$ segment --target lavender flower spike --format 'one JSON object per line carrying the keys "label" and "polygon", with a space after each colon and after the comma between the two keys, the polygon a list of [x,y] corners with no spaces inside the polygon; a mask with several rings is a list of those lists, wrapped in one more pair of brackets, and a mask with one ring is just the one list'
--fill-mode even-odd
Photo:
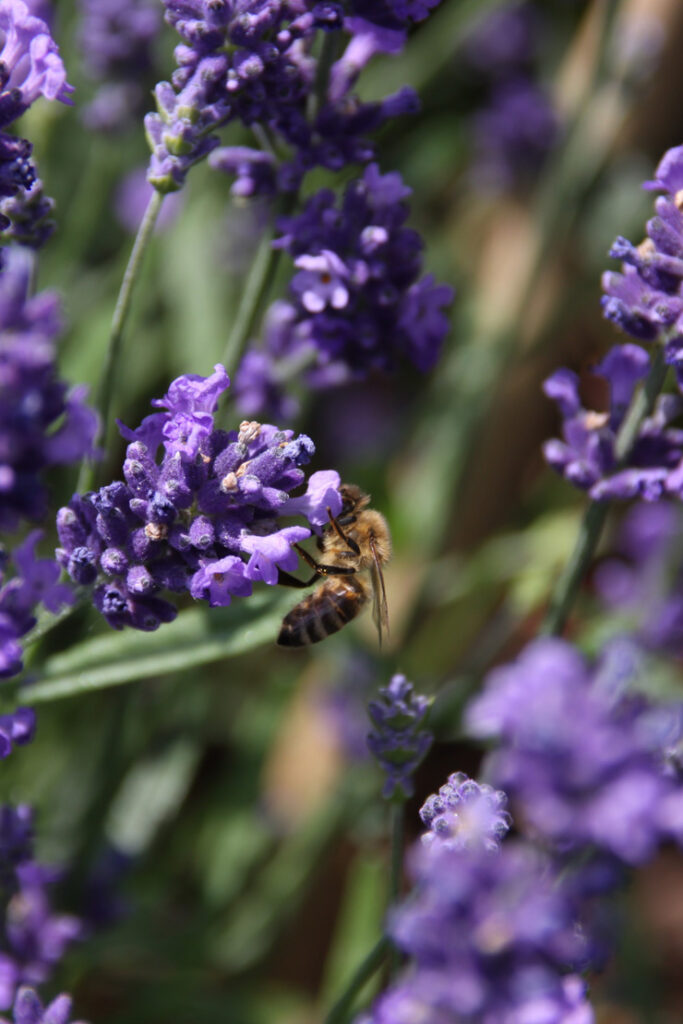
{"label": "lavender flower spike", "polygon": [[69,95],[74,89],[66,81],[66,72],[47,24],[39,18],[32,15],[28,6],[21,0],[6,0],[0,8],[0,124],[7,124],[6,111],[12,107],[18,111],[9,118],[13,121],[41,95],[48,99],[70,103]]}
{"label": "lavender flower spike", "polygon": [[[70,1024],[72,1002],[71,997],[66,994],[59,995],[48,1005],[44,1007],[35,990],[27,986],[23,986],[18,989],[13,1008],[13,1024]],[[0,1017],[0,1024],[12,1024],[8,1018]],[[74,1024],[82,1024],[82,1022],[74,1022]]]}
{"label": "lavender flower spike", "polygon": [[485,784],[480,784],[460,772],[449,775],[446,785],[441,786],[437,794],[430,796],[420,810],[420,817],[428,830],[420,837],[424,846],[444,846],[455,849],[496,849],[509,829],[512,817],[506,811],[507,799],[506,794]]}
{"label": "lavender flower spike", "polygon": [[428,698],[413,694],[413,686],[404,675],[398,674],[393,676],[388,686],[380,689],[380,700],[369,702],[368,711],[375,728],[368,736],[367,741],[370,750],[380,764],[387,776],[383,791],[384,798],[407,799],[413,792],[412,775],[431,745],[433,736],[423,727],[431,702]]}
{"label": "lavender flower spike", "polygon": [[[311,438],[254,421],[243,421],[237,430],[228,432],[215,428],[214,417],[219,397],[230,384],[224,367],[218,364],[210,376],[185,375],[172,382],[165,396],[151,403],[161,410],[150,415],[134,431],[120,424],[121,433],[130,441],[123,467],[125,481],[116,481],[97,492],[77,496],[58,513],[57,524],[61,545],[56,557],[77,583],[94,586],[94,603],[112,627],[151,630],[176,617],[176,608],[163,592],[189,592],[193,598],[224,607],[235,597],[249,597],[254,581],[277,584],[280,570],[290,571],[296,567],[298,556],[293,546],[327,521],[327,507],[336,515],[340,510],[339,475],[331,470],[312,474],[306,494],[291,496],[306,481],[302,466],[309,462],[315,449]],[[294,525],[281,520],[292,515],[304,515],[311,526]]]}

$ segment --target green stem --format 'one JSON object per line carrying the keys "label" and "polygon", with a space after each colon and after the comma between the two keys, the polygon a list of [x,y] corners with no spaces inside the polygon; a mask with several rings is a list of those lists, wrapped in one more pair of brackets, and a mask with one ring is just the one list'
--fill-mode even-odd
{"label": "green stem", "polygon": [[[609,501],[593,501],[586,507],[574,549],[556,585],[540,630],[543,634],[558,635],[562,633],[584,576],[591,562],[605,523],[609,509]],[[623,467],[637,438],[643,419],[651,413],[656,399],[663,386],[667,371],[663,349],[660,345],[653,356],[651,367],[643,387],[635,395],[617,435],[615,449],[618,469]]]}
{"label": "green stem", "polygon": [[[272,244],[275,228],[275,217],[273,224],[261,240],[247,277],[233,325],[227,340],[223,356],[223,363],[231,375],[235,372],[244,349],[254,330],[257,317],[269,292],[275,276],[281,252],[280,248],[274,248]],[[298,193],[292,193],[286,197],[277,213],[285,216],[294,208]]]}
{"label": "green stem", "polygon": [[[163,194],[155,190],[150,199],[138,231],[123,278],[113,316],[106,355],[97,393],[97,406],[101,415],[100,438],[106,447],[110,426],[110,414],[113,396],[115,391],[117,370],[122,348],[123,333],[131,302],[134,286],[164,198]],[[78,488],[79,492],[89,489],[92,485],[95,475],[92,461],[85,461],[79,474]]]}
{"label": "green stem", "polygon": [[391,943],[387,936],[382,936],[377,943],[356,969],[344,991],[335,1003],[329,1013],[324,1020],[324,1024],[346,1024],[350,1016],[355,999],[367,982],[381,967],[391,947]]}
{"label": "green stem", "polygon": [[[389,892],[389,903],[392,907],[397,903],[401,895],[404,848],[404,803],[402,800],[394,803],[391,809],[391,868]],[[394,945],[391,952],[391,972],[393,977],[398,971],[401,964],[401,953]]]}
{"label": "green stem", "polygon": [[272,248],[273,231],[269,230],[264,236],[259,245],[247,277],[242,295],[223,355],[223,362],[231,376],[236,371],[243,350],[253,331],[255,322],[263,299],[270,287],[276,270],[279,251]]}

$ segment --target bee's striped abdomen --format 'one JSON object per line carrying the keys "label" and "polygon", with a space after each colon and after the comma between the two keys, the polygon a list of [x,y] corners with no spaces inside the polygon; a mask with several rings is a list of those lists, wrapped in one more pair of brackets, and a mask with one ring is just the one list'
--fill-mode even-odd
{"label": "bee's striped abdomen", "polygon": [[298,604],[284,617],[277,643],[283,646],[297,647],[319,642],[340,629],[356,616],[368,599],[367,589],[361,580],[347,577],[343,579],[337,578],[327,580],[315,591]]}

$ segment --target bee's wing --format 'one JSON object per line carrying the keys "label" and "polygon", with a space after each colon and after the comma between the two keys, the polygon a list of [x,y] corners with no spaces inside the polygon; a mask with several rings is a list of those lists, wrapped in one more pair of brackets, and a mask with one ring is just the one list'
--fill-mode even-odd
{"label": "bee's wing", "polygon": [[383,630],[388,634],[389,630],[387,601],[383,573],[373,537],[370,537],[370,547],[373,558],[373,563],[370,570],[373,596],[372,618],[377,628],[380,647],[382,642]]}

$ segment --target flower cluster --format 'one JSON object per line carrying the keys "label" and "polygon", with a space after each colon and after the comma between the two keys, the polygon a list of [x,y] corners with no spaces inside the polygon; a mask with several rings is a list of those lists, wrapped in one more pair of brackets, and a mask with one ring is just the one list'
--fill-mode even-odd
{"label": "flower cluster", "polygon": [[73,462],[92,452],[97,426],[96,414],[85,404],[85,388],[69,389],[56,374],[56,340],[61,330],[59,302],[55,293],[44,292],[31,297],[29,292],[33,262],[25,252],[13,251],[0,280],[0,495],[0,530],[14,530],[22,519],[38,521],[46,517],[47,491],[40,478],[41,472],[53,464]]}
{"label": "flower cluster", "polygon": [[461,772],[450,774],[447,781],[436,794],[429,797],[420,810],[420,816],[427,830],[421,837],[423,844],[427,846],[439,845],[454,849],[496,849],[509,829],[512,820],[506,810],[507,798],[505,793],[471,779]]}
{"label": "flower cluster", "polygon": [[425,373],[434,366],[449,325],[443,309],[454,297],[451,287],[436,284],[432,275],[422,276],[422,242],[418,233],[404,226],[409,212],[405,199],[410,193],[398,173],[381,174],[374,163],[367,168],[362,177],[349,183],[339,207],[331,190],[322,190],[309,199],[300,215],[280,221],[282,235],[274,244],[290,254],[297,270],[290,284],[292,302],[278,302],[265,326],[264,348],[248,353],[238,371],[236,382],[237,398],[250,409],[282,407],[282,383],[295,367],[304,368],[304,379],[310,387],[322,387],[363,378],[377,371],[391,371],[404,359]]}
{"label": "flower cluster", "polygon": [[431,702],[428,698],[413,694],[413,686],[403,675],[397,674],[392,677],[388,686],[379,689],[380,700],[369,702],[368,709],[374,728],[367,738],[368,747],[386,773],[383,795],[387,798],[396,796],[402,799],[409,797],[413,791],[413,774],[431,746],[433,736],[424,726]]}
{"label": "flower cluster", "polygon": [[42,189],[31,161],[32,146],[29,141],[5,132],[7,128],[28,109],[39,96],[68,103],[72,88],[66,81],[66,73],[48,26],[41,18],[35,16],[24,0],[7,0],[0,8],[0,197],[16,197],[15,205],[8,207],[4,204],[0,210],[0,230],[5,231],[11,221],[21,222],[20,234],[34,240],[29,244],[39,244],[40,228],[29,228],[32,218],[43,219],[43,236],[46,231],[44,220],[46,210],[43,202],[36,200]]}
{"label": "flower cluster", "polygon": [[526,3],[519,2],[505,5],[488,16],[469,37],[465,59],[487,80],[488,104],[476,114],[473,121],[474,145],[475,151],[472,179],[476,187],[499,190],[529,181],[536,175],[558,138],[560,127],[559,120],[548,94],[537,82],[534,68],[539,47],[539,12]]}
{"label": "flower cluster", "polygon": [[678,396],[664,395],[659,397],[652,415],[642,423],[625,465],[620,464],[617,449],[617,437],[636,387],[647,375],[650,365],[650,355],[637,345],[626,344],[613,347],[593,372],[609,385],[609,409],[605,412],[586,410],[581,404],[578,375],[567,369],[559,369],[544,382],[545,393],[556,402],[563,418],[563,441],[555,439],[546,442],[543,449],[546,460],[572,484],[587,491],[594,500],[640,498],[655,502],[667,491],[683,490],[683,482],[678,466],[683,456],[683,431],[669,425],[681,411],[683,403]]}
{"label": "flower cluster", "polygon": [[[69,1024],[71,1020],[72,999],[66,994],[59,995],[45,1007],[33,988],[23,986],[18,989],[13,1008],[13,1024]],[[7,1018],[1,1017],[0,1024],[12,1024]]]}
{"label": "flower cluster", "polygon": [[469,705],[466,721],[470,732],[477,737],[497,740],[498,745],[488,758],[485,773],[492,783],[505,789],[513,803],[515,818],[538,837],[564,851],[595,848],[628,864],[639,864],[650,858],[663,840],[683,841],[683,788],[669,770],[665,747],[680,738],[683,721],[681,703],[656,705],[630,695],[627,689],[639,667],[631,649],[620,646],[606,651],[601,662],[592,670],[570,644],[556,639],[539,639],[526,648],[516,662],[492,670],[481,695]]}
{"label": "flower cluster", "polygon": [[327,507],[336,515],[341,507],[338,473],[323,470],[310,476],[305,495],[290,496],[306,479],[301,466],[309,462],[315,449],[311,439],[270,425],[244,421],[237,430],[227,432],[213,427],[218,397],[230,384],[224,368],[218,364],[210,377],[187,375],[174,380],[165,396],[152,404],[165,410],[146,417],[135,431],[119,425],[129,443],[123,468],[124,479],[82,496],[77,495],[58,514],[57,523],[61,546],[56,555],[76,583],[94,586],[94,604],[112,626],[151,630],[175,617],[177,607],[159,593],[168,590],[207,600],[213,606],[228,606],[233,596],[249,596],[254,582],[278,583],[278,570],[294,570],[298,557],[293,545],[311,535],[310,528],[279,523],[282,516],[304,515],[315,529],[327,522]]}
{"label": "flower cluster", "polygon": [[[59,582],[60,570],[54,560],[36,558],[35,547],[41,535],[39,531],[32,531],[10,557],[15,572],[8,579],[9,558],[0,556],[0,678],[13,676],[22,670],[22,649],[19,641],[36,623],[34,612],[40,603],[52,613],[57,613],[63,605],[71,604],[73,597],[71,588]],[[5,723],[0,726],[0,736],[6,733],[5,743],[0,739],[0,750],[4,749],[3,757],[9,752],[9,742],[20,743],[31,739],[32,731],[25,719],[17,720],[15,712],[14,724]]]}
{"label": "flower cluster", "polygon": [[102,131],[116,131],[139,121],[143,114],[148,92],[153,84],[153,64],[152,45],[161,28],[162,15],[159,5],[152,0],[80,0],[82,16],[79,38],[85,69],[91,79],[101,84],[95,97],[84,110],[84,121],[89,128]]}
{"label": "flower cluster", "polygon": [[683,214],[680,207],[683,185],[683,145],[669,150],[658,164],[654,180],[645,183],[645,188],[665,192],[655,200],[655,216],[647,222],[647,238],[637,247],[621,236],[617,239],[610,253],[612,257],[623,261],[622,272],[605,272],[602,282],[604,294],[602,302],[604,315],[621,329],[641,341],[652,342],[666,331],[669,335],[666,348],[668,359],[676,368],[680,383],[683,378],[683,348],[680,338],[683,327]]}
{"label": "flower cluster", "polygon": [[82,924],[76,917],[54,913],[50,900],[49,889],[60,878],[59,872],[38,863],[33,859],[32,838],[32,813],[27,806],[12,807],[5,804],[0,810],[0,874],[7,901],[3,906],[1,921],[2,939],[0,957],[0,1009],[5,1010],[12,1006],[18,986],[26,984],[40,984],[46,981],[71,944],[83,935]]}
{"label": "flower cluster", "polygon": [[[155,91],[158,112],[146,115],[145,124],[152,155],[148,178],[163,193],[181,188],[190,166],[220,144],[214,130],[233,120],[248,126],[256,124],[290,147],[292,156],[277,169],[277,188],[294,190],[305,172],[318,164],[336,171],[349,162],[368,162],[375,152],[367,136],[388,118],[416,109],[414,92],[408,88],[377,103],[362,103],[351,92],[360,71],[376,52],[398,53],[404,42],[408,25],[426,16],[433,2],[363,4],[362,16],[345,17],[340,3],[305,4],[302,0],[255,0],[244,5],[231,2],[208,3],[204,0],[164,0],[166,20],[177,30],[183,42],[175,50],[177,65],[172,81],[159,83]],[[340,35],[344,31],[351,35],[345,50],[328,72],[313,55],[317,33]],[[266,191],[273,189],[273,173],[261,174],[268,162],[253,150],[253,159],[242,150],[246,178],[257,172]],[[238,158],[230,152],[224,160]],[[237,190],[253,189],[253,183]]]}
{"label": "flower cluster", "polygon": [[415,885],[414,895],[392,914],[388,928],[399,949],[411,959],[411,965],[377,1002],[365,1024],[410,1024],[415,1021],[445,1022],[570,1021],[574,1024],[592,1024],[593,1014],[585,999],[585,986],[574,971],[583,967],[590,952],[577,923],[577,907],[544,855],[521,841],[511,841],[496,849],[460,849],[437,844],[419,849],[413,858],[412,873]]}

